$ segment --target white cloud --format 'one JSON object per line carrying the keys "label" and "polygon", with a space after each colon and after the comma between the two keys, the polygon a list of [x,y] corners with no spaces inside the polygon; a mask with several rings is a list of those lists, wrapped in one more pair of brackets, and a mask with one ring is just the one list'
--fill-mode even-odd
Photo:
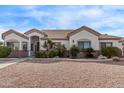
{"label": "white cloud", "polygon": [[100,17],[104,15],[104,11],[101,9],[97,7],[89,9],[86,10],[80,11],[78,12],[81,12],[81,14],[87,17],[95,18],[96,17]]}
{"label": "white cloud", "polygon": [[120,36],[124,37],[124,30],[122,29],[115,29],[113,30],[109,30],[108,29],[107,34],[118,36]]}

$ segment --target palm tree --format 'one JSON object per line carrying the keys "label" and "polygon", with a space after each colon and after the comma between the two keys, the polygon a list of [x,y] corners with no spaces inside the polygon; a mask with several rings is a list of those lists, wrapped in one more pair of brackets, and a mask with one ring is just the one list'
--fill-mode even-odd
{"label": "palm tree", "polygon": [[53,48],[54,43],[49,39],[47,39],[44,43],[43,47],[47,49],[47,51]]}

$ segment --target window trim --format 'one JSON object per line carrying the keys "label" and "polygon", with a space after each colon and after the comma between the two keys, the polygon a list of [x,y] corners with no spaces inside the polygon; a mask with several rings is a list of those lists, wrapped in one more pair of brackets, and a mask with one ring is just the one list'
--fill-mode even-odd
{"label": "window trim", "polygon": [[[101,50],[103,48],[109,47],[113,47],[113,42],[100,42],[100,46]],[[105,44],[105,47],[102,47],[102,44]],[[111,46],[107,46],[107,44],[111,44]]]}
{"label": "window trim", "polygon": [[[84,47],[86,42],[87,43],[88,42],[89,46],[90,49],[91,47],[91,41],[83,41],[78,41],[78,46],[80,49],[87,49],[85,48]],[[81,48],[80,48],[79,44],[80,42],[83,43],[83,47]]]}

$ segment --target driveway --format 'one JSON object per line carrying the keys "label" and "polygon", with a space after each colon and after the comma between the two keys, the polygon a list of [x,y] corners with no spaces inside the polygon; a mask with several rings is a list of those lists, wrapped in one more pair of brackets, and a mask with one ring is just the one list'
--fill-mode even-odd
{"label": "driveway", "polygon": [[24,59],[12,58],[0,58],[0,69],[4,68],[10,65],[15,64],[19,62],[26,60]]}
{"label": "driveway", "polygon": [[32,88],[36,87],[41,88],[45,87],[46,88],[57,88],[55,87],[64,88],[70,88],[68,87],[81,88],[88,87],[90,88],[95,87],[99,88],[104,87],[124,87],[124,66],[122,65],[118,65],[108,64],[93,62],[79,62],[61,61],[52,63],[36,62],[26,61],[24,62],[23,62],[6,67],[7,68],[0,69],[0,87],[21,87]]}

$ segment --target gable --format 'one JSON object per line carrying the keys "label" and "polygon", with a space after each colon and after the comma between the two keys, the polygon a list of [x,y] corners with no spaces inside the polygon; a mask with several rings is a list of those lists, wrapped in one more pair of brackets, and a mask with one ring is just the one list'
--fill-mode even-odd
{"label": "gable", "polygon": [[31,35],[33,32],[33,35],[37,34],[47,36],[47,35],[39,30],[35,29],[32,29],[24,33],[26,35]]}
{"label": "gable", "polygon": [[75,30],[68,34],[68,38],[69,37],[73,35],[82,31],[86,31],[97,36],[102,35],[100,33],[88,27],[84,26],[81,27]]}
{"label": "gable", "polygon": [[3,33],[2,34],[2,39],[5,39],[5,37],[11,34],[14,34],[25,39],[28,39],[28,37],[23,34],[20,33],[14,30],[11,29]]}
{"label": "gable", "polygon": [[81,30],[81,31],[70,36],[69,38],[75,40],[87,39],[91,40],[94,39],[92,40],[97,39],[98,41],[98,36],[91,33],[85,30]]}
{"label": "gable", "polygon": [[10,34],[5,37],[5,41],[10,42],[18,42],[22,41],[23,42],[27,42],[28,40],[22,37],[21,37],[18,35],[14,33],[12,33]]}

